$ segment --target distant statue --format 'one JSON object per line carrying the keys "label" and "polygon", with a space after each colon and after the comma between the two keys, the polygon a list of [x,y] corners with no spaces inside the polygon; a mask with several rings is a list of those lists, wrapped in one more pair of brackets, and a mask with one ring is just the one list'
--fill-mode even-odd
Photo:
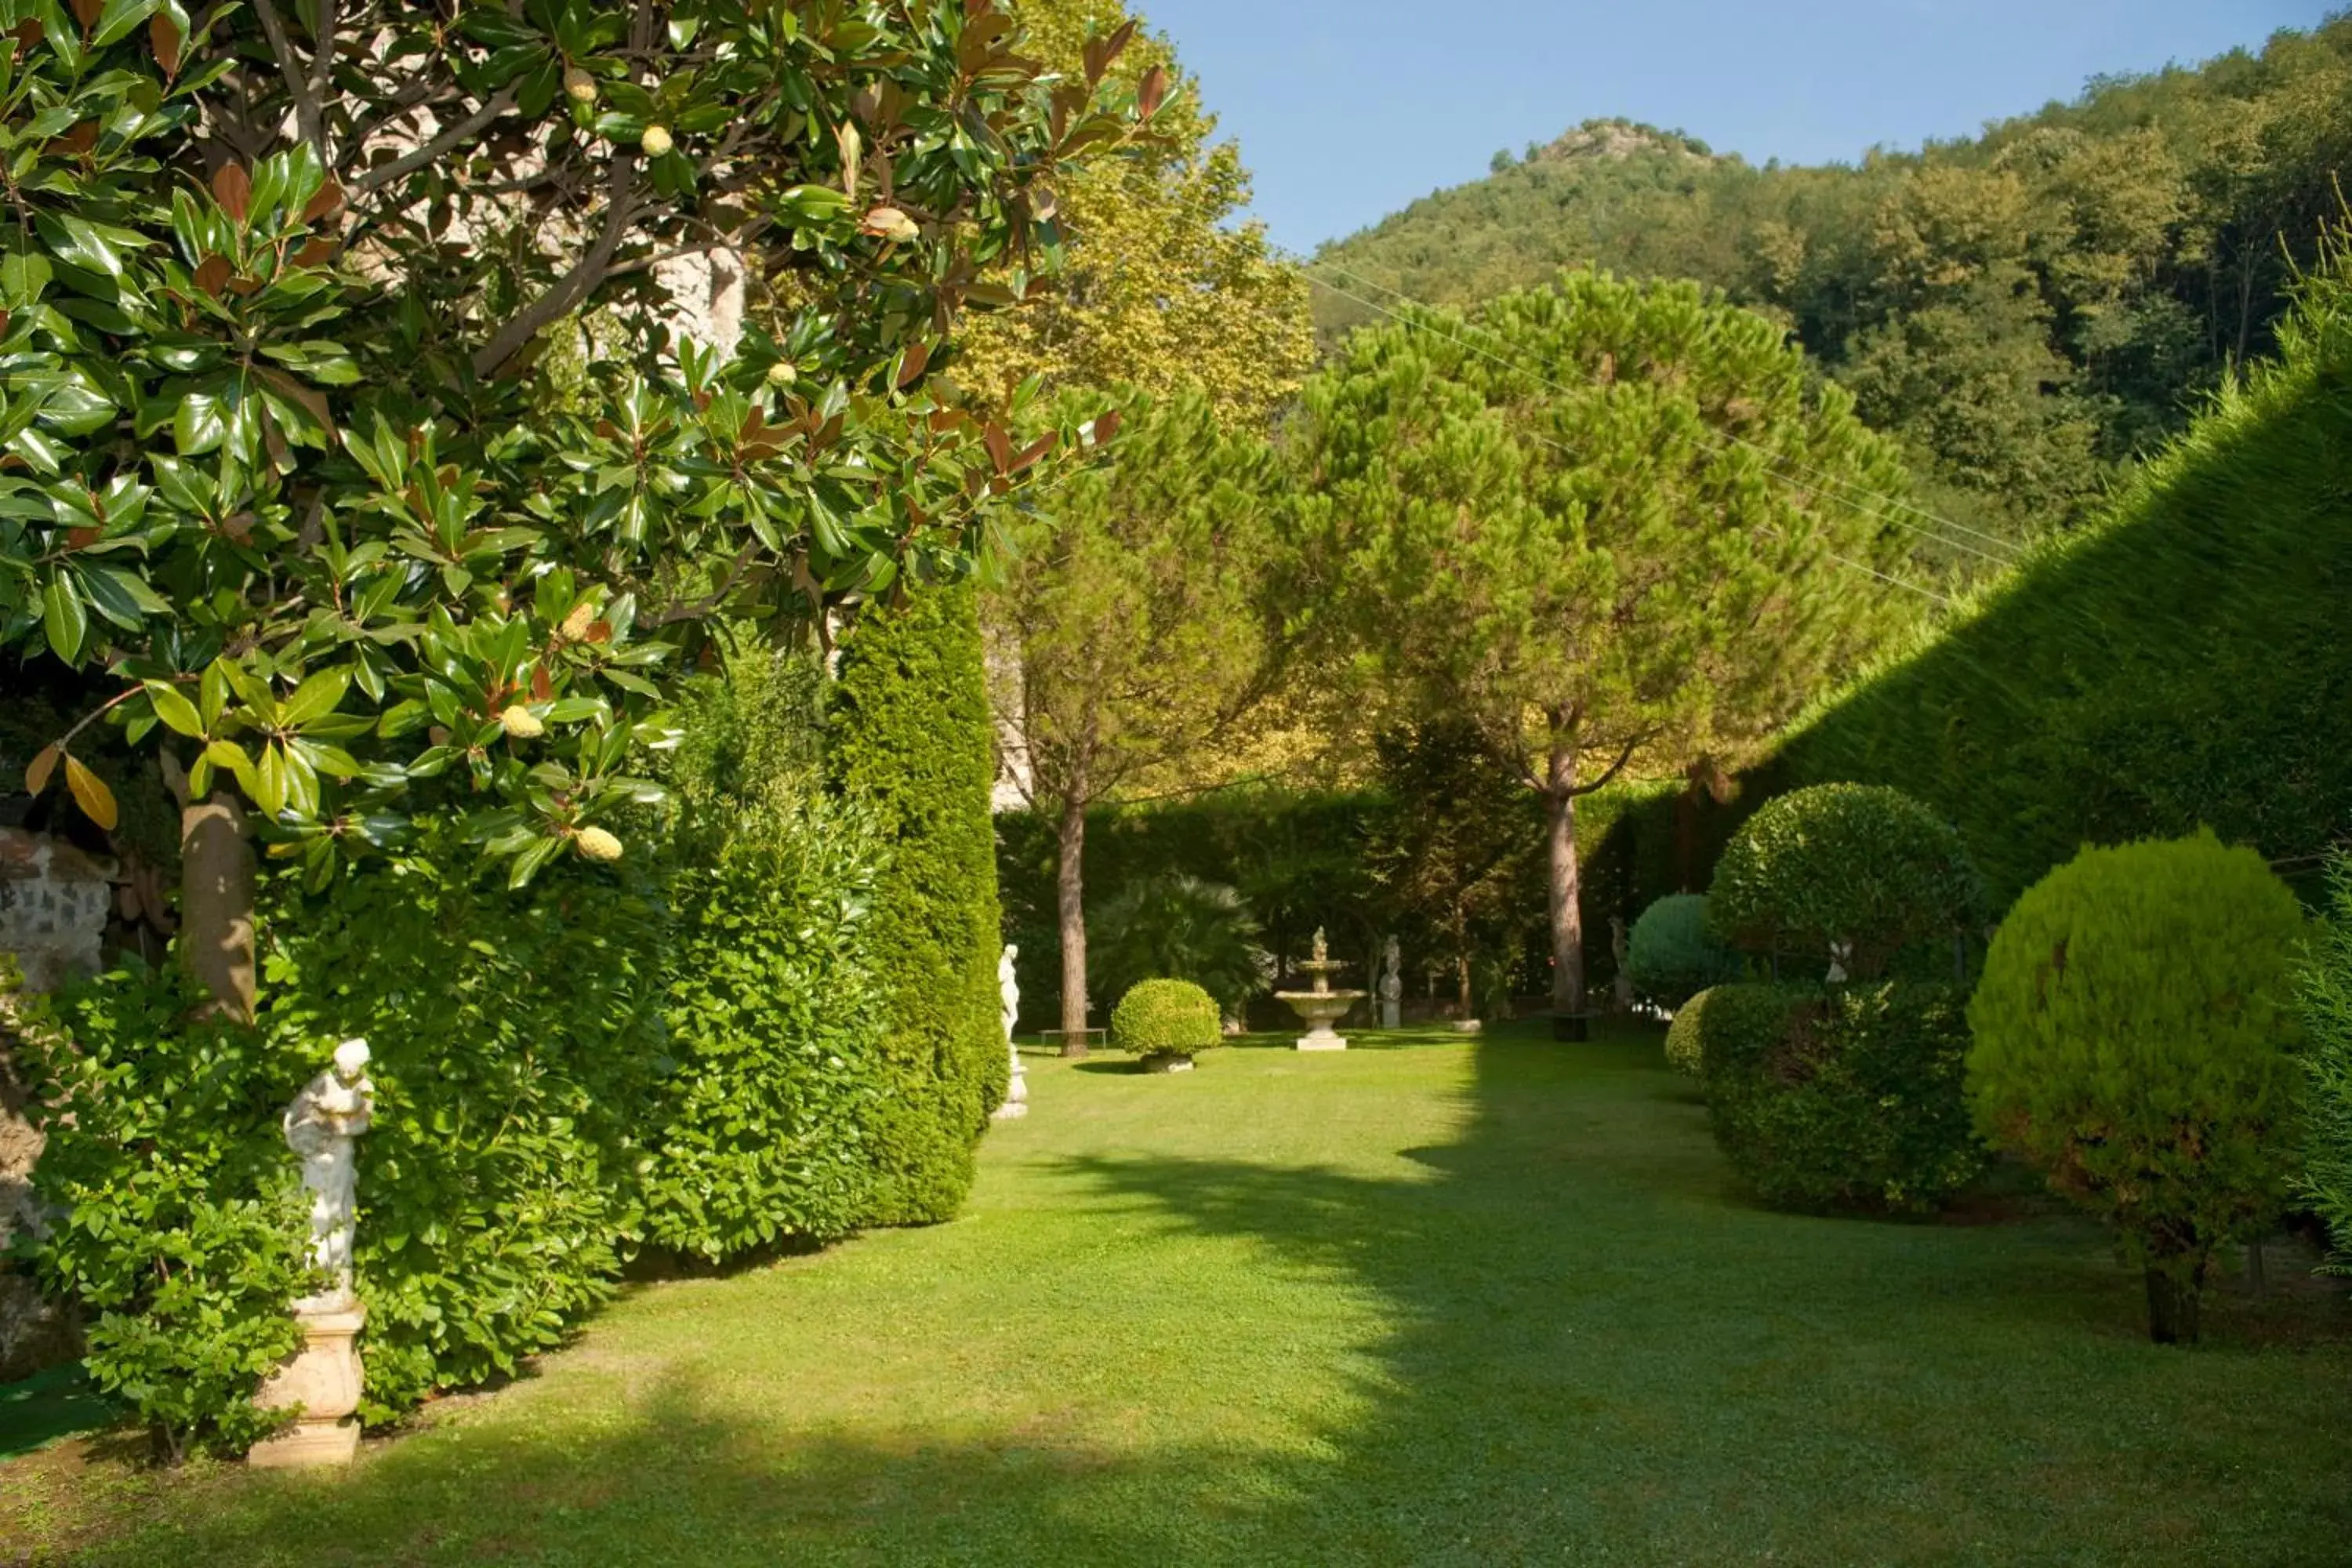
{"label": "distant statue", "polygon": [[1630,942],[1627,923],[1622,916],[1611,916],[1612,949],[1615,965],[1615,975],[1612,987],[1613,1005],[1620,1013],[1631,1013],[1634,1005],[1634,990],[1628,965]]}
{"label": "distant statue", "polygon": [[1325,929],[1318,926],[1314,934],[1312,944],[1312,957],[1315,962],[1320,963],[1328,962],[1328,954]]}
{"label": "distant statue", "polygon": [[1016,945],[1008,943],[1003,948],[998,970],[1003,1032],[1009,1047],[1013,1039],[1018,1014],[1019,994],[1015,970],[1015,962],[1019,951]]}
{"label": "distant statue", "polygon": [[1849,941],[1841,940],[1831,942],[1829,967],[1824,980],[1831,984],[1843,984],[1849,979],[1848,965],[1853,958],[1853,943]]}
{"label": "distant statue", "polygon": [[1005,1099],[992,1114],[992,1119],[997,1121],[1009,1121],[1025,1116],[1028,1109],[1024,1069],[1018,1050],[1008,1042],[1010,1063],[1009,1079]]}
{"label": "distant statue", "polygon": [[298,1310],[342,1311],[354,1305],[352,1255],[356,1206],[355,1139],[372,1126],[374,1086],[365,1073],[372,1056],[364,1039],[352,1038],[337,1046],[331,1068],[310,1081],[289,1104],[281,1120],[285,1142],[301,1162],[301,1181],[310,1196],[309,1263],[330,1279],[327,1290],[295,1302]]}
{"label": "distant statue", "polygon": [[1398,939],[1392,935],[1386,939],[1382,957],[1382,969],[1377,985],[1380,1002],[1382,1027],[1391,1029],[1401,1027],[1401,1002],[1402,990],[1401,946]]}

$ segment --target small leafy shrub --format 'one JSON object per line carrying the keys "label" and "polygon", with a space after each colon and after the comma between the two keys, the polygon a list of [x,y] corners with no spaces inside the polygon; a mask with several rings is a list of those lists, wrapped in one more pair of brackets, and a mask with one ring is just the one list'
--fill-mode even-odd
{"label": "small leafy shrub", "polygon": [[1636,921],[1628,937],[1626,967],[1633,987],[1643,998],[1668,1009],[1677,1009],[1707,987],[1740,977],[1740,959],[1714,938],[1707,927],[1707,899],[1698,894],[1671,894],[1654,901]]}
{"label": "small leafy shrub", "polygon": [[1754,952],[1825,958],[1841,943],[1852,947],[1843,965],[1852,979],[1876,979],[1903,948],[1962,931],[1981,919],[1983,890],[1957,832],[1921,804],[1889,787],[1841,784],[1805,788],[1768,803],[1736,834],[1720,858],[1709,892],[1708,919],[1713,930],[1734,945]]}
{"label": "small leafy shrub", "polygon": [[1161,978],[1146,980],[1129,988],[1113,1012],[1110,1027],[1111,1044],[1143,1057],[1147,1068],[1189,1058],[1196,1053],[1220,1045],[1223,1037],[1217,1002],[1202,987],[1187,981]]}
{"label": "small leafy shrub", "polygon": [[1717,988],[1711,987],[1690,997],[1676,1008],[1669,1026],[1664,1044],[1664,1052],[1669,1064],[1676,1070],[1693,1078],[1703,1078],[1702,1020],[1706,1005]]}
{"label": "small leafy shrub", "polygon": [[248,1403],[260,1382],[299,1342],[288,1302],[311,1287],[301,1258],[307,1226],[297,1169],[277,1132],[282,1104],[319,1067],[250,1027],[185,1021],[199,998],[175,969],[155,972],[136,965],[100,976],[53,1003],[22,992],[12,999],[17,1057],[33,1088],[48,1142],[35,1173],[36,1193],[68,1214],[45,1238],[18,1238],[46,1291],[82,1303],[89,1376],[147,1423],[159,1456],[174,1462],[196,1447],[237,1453],[277,1424]]}
{"label": "small leafy shrub", "polygon": [[881,1058],[882,1006],[866,943],[878,858],[870,826],[856,810],[825,796],[815,770],[814,661],[749,657],[693,691],[681,714],[686,739],[667,774],[675,803],[666,894],[676,925],[663,990],[667,1059],[656,1090],[644,1193],[646,1240],[716,1263],[793,1237],[824,1242],[871,1222],[877,1200],[877,1126],[886,1086]]}
{"label": "small leafy shrub", "polygon": [[[355,1244],[357,1287],[367,1306],[363,1419],[379,1423],[435,1392],[513,1375],[525,1357],[559,1346],[609,1295],[642,1229],[641,1171],[648,1161],[664,1058],[663,1002],[671,921],[649,867],[635,855],[612,871],[559,861],[520,893],[475,877],[465,855],[427,831],[422,856],[347,877],[323,895],[300,896],[280,879],[263,890],[261,1026],[298,1059],[274,1090],[281,1104],[323,1062],[327,1042],[357,1034],[372,1040],[378,1110],[358,1150],[361,1220]],[[287,1159],[272,1122],[269,1158]]]}
{"label": "small leafy shrub", "polygon": [[1265,986],[1258,924],[1236,889],[1181,873],[1140,879],[1129,884],[1101,906],[1089,924],[1088,949],[1090,978],[1107,994],[1124,994],[1130,987],[1156,976],[1175,976],[1196,983],[1227,1010],[1234,1012]]}
{"label": "small leafy shrub", "polygon": [[1903,1210],[1930,1209],[1971,1180],[1982,1167],[1984,1154],[1971,1127],[1964,1089],[1969,1038],[1961,994],[1947,984],[1891,982],[1838,986],[1733,984],[1710,990],[1696,1024],[1713,1129],[1717,1142],[1744,1180],[1769,1204],[1807,1208],[1852,1205]]}
{"label": "small leafy shrub", "polygon": [[2189,839],[2086,849],[2025,893],[1995,935],[1969,1015],[1976,1039],[1969,1061],[1970,1094],[1983,1132],[2043,1171],[2055,1189],[2115,1226],[2126,1259],[2146,1272],[2152,1337],[2162,1342],[2197,1338],[2199,1300],[2218,1247],[2272,1224],[2287,1196],[2300,1070],[2294,965],[2305,924],[2294,896],[2253,850],[2225,847],[2208,831]]}
{"label": "small leafy shrub", "polygon": [[2330,910],[2301,976],[2302,1016],[2311,1044],[2305,1061],[2309,1075],[2304,1170],[2299,1194],[2328,1226],[2336,1246],[2327,1271],[2352,1274],[2352,858],[2339,857],[2330,869]]}

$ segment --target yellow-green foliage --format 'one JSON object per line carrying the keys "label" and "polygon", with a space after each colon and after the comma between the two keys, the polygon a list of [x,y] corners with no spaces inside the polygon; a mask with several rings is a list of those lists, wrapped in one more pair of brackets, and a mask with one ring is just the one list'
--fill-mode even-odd
{"label": "yellow-green foliage", "polygon": [[1186,1057],[1221,1044],[1223,1037],[1217,1004],[1204,989],[1190,982],[1171,979],[1150,979],[1139,983],[1129,989],[1113,1011],[1110,1033],[1113,1046],[1146,1057]]}
{"label": "yellow-green foliage", "polygon": [[2331,909],[2303,975],[2302,1011],[2312,1041],[2306,1063],[2310,1075],[2302,1194],[2329,1226],[2336,1246],[2330,1270],[2352,1274],[2352,860],[2339,856],[2331,871]]}
{"label": "yellow-green foliage", "polygon": [[1711,988],[1693,995],[1675,1011],[1665,1037],[1664,1052],[1669,1064],[1676,1070],[1693,1078],[1703,1078],[1702,1020],[1706,1005],[1715,992]]}
{"label": "yellow-green foliage", "polygon": [[2087,849],[2021,897],[1992,942],[1969,1017],[1975,1036],[1969,1088],[1981,1131],[2043,1171],[2056,1189],[2116,1227],[2127,1258],[2174,1283],[2192,1302],[2218,1245],[2273,1221],[2286,1197],[2299,1071],[2293,967],[2306,923],[2293,895],[2252,849],[2226,847],[2208,831],[2189,839]]}
{"label": "yellow-green foliage", "polygon": [[839,789],[873,813],[890,858],[874,890],[870,946],[888,1017],[882,1050],[889,1089],[875,1136],[883,1184],[876,1220],[883,1224],[929,1223],[952,1217],[971,1184],[973,1144],[1004,1090],[1008,1068],[998,1019],[995,981],[1000,922],[989,800],[994,760],[974,595],[969,586],[918,589],[902,607],[869,606],[849,638],[836,686],[825,763]]}

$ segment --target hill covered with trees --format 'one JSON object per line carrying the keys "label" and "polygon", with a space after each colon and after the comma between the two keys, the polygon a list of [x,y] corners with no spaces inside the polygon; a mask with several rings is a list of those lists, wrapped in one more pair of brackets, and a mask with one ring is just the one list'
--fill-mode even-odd
{"label": "hill covered with trees", "polygon": [[1636,275],[1696,278],[1788,324],[1819,366],[1852,389],[1867,421],[1899,437],[1913,458],[1927,505],[1966,525],[2020,539],[2079,523],[2118,475],[2186,422],[2233,365],[2269,353],[2294,278],[2315,255],[2352,153],[2352,12],[2195,67],[2095,80],[2080,98],[1915,153],[1871,153],[1858,166],[1756,166],[1685,136],[1618,121],[1591,121],[1519,158],[1499,153],[1490,177],[1432,195],[1318,254],[1317,321],[1328,340],[1404,296],[1431,304],[1468,304],[1587,262]]}

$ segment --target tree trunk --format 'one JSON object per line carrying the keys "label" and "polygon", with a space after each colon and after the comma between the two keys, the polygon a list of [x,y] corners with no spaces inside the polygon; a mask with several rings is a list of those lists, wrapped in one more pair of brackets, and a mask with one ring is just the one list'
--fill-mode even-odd
{"label": "tree trunk", "polygon": [[2185,1284],[2155,1267],[2146,1270],[2146,1283],[2149,1315],[2149,1332],[2152,1342],[2162,1344],[2195,1344],[2199,1342],[2200,1293],[2195,1284]]}
{"label": "tree trunk", "polygon": [[1575,750],[1572,739],[1556,726],[1549,759],[1547,794],[1549,826],[1549,902],[1553,950],[1552,1004],[1556,1016],[1580,1015],[1585,1005],[1583,937],[1580,903],[1580,871],[1575,829]]}
{"label": "tree trunk", "polygon": [[1057,911],[1062,964],[1061,1024],[1063,1034],[1062,1056],[1081,1057],[1087,1054],[1086,1035],[1087,1008],[1087,945],[1083,900],[1083,858],[1086,821],[1082,792],[1074,788],[1065,798],[1059,829],[1057,877]]}
{"label": "tree trunk", "polygon": [[181,816],[183,864],[182,907],[179,934],[183,962],[212,998],[204,1009],[207,1016],[226,1016],[251,1024],[256,1013],[255,950],[256,868],[240,805],[228,792],[215,792],[207,800],[184,804]]}

